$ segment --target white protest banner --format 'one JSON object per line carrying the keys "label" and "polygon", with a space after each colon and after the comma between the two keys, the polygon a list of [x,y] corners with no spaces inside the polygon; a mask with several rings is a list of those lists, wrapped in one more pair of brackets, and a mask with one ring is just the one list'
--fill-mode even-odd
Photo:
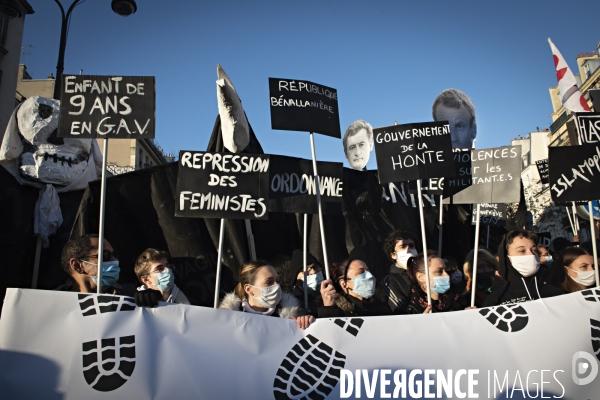
{"label": "white protest banner", "polygon": [[477,398],[481,399],[536,398],[595,399],[600,391],[599,363],[600,351],[600,288],[513,305],[456,312],[383,317],[320,319],[304,331],[298,330],[294,321],[233,311],[162,303],[156,308],[139,308],[127,297],[16,289],[8,289],[0,322],[0,392],[5,399],[239,399],[436,398]]}

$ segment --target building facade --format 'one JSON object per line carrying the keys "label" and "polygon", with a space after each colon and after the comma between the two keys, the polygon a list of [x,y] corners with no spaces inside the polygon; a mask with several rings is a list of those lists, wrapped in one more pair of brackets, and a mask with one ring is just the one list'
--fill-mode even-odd
{"label": "building facade", "polygon": [[0,3],[0,141],[4,135],[5,130],[11,115],[16,105],[15,95],[22,41],[25,19],[25,15],[35,13],[30,4],[25,0],[13,0]]}

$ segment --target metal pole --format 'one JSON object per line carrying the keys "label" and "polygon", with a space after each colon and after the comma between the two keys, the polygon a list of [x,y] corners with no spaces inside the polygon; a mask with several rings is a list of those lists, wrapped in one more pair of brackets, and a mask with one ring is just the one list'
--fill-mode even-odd
{"label": "metal pole", "polygon": [[214,308],[218,308],[220,288],[221,271],[222,263],[222,256],[224,236],[225,226],[225,219],[221,217],[220,224],[219,238],[218,253],[217,263],[216,280],[215,287]]}
{"label": "metal pole", "polygon": [[251,222],[250,220],[246,219],[245,222],[246,231],[249,250],[251,260],[254,261],[257,259],[256,254],[254,238],[252,231]]}
{"label": "metal pole", "polygon": [[595,227],[594,219],[593,214],[593,207],[592,201],[588,201],[590,226],[593,253],[595,273],[596,283],[596,287],[600,287],[600,273],[598,267],[598,259],[596,242]]}
{"label": "metal pole", "polygon": [[486,244],[486,248],[489,249],[489,242],[490,230],[490,226],[488,223],[487,228],[487,235]]}
{"label": "metal pole", "polygon": [[305,308],[308,309],[308,299],[307,276],[307,258],[308,248],[307,250],[308,232],[307,226],[308,220],[308,215],[304,213],[303,234],[303,268],[304,274],[303,272],[304,280],[303,278],[304,284],[304,300]]}
{"label": "metal pole", "polygon": [[477,204],[476,211],[476,227],[475,238],[474,253],[472,270],[471,289],[471,307],[475,307],[476,282],[477,274],[478,249],[479,236],[480,224],[480,204]]}
{"label": "metal pole", "polygon": [[574,224],[576,230],[575,234],[579,235],[580,228],[577,215],[576,212],[576,204],[573,200],[572,204],[572,208]]}
{"label": "metal pole", "polygon": [[54,99],[59,99],[61,90],[63,72],[64,70],[64,60],[66,47],[68,26],[71,14],[74,8],[81,0],[76,0],[71,4],[66,13],[61,3],[57,0],[55,0],[59,7],[60,8],[62,20],[61,21],[61,32],[59,44],[59,50],[56,69],[56,73],[54,91],[53,95]]}
{"label": "metal pole", "polygon": [[42,240],[42,239],[40,234],[37,235],[36,250],[34,262],[34,265],[32,281],[32,289],[37,289],[38,278],[39,272],[39,265],[41,256]]}
{"label": "metal pole", "polygon": [[565,207],[568,217],[570,224],[571,227],[574,234],[575,234],[576,231],[574,226],[573,221],[570,214],[569,209],[568,207]]}
{"label": "metal pole", "polygon": [[440,206],[439,215],[439,224],[438,245],[438,254],[441,258],[442,254],[442,241],[443,233],[442,235],[443,219],[443,195],[439,195],[439,208]]}
{"label": "metal pole", "polygon": [[418,197],[420,220],[422,239],[423,254],[425,267],[426,279],[426,285],[427,293],[428,305],[432,305],[431,298],[430,277],[427,253],[427,249],[425,229],[424,216],[422,194],[421,181],[419,178],[417,181]]}
{"label": "metal pole", "polygon": [[328,258],[327,251],[325,234],[324,230],[323,213],[322,209],[320,189],[320,185],[317,167],[316,155],[314,141],[314,136],[313,132],[310,132],[310,137],[312,156],[314,177],[315,183],[315,188],[317,200],[318,208],[319,223],[320,229],[321,239],[323,250],[324,264],[326,275],[326,279],[330,279]]}
{"label": "metal pole", "polygon": [[100,208],[99,224],[98,245],[98,253],[97,263],[98,270],[97,277],[97,293],[102,294],[102,275],[103,249],[104,232],[105,214],[106,185],[107,158],[108,150],[108,138],[105,137],[103,147],[103,157],[102,166],[101,185]]}

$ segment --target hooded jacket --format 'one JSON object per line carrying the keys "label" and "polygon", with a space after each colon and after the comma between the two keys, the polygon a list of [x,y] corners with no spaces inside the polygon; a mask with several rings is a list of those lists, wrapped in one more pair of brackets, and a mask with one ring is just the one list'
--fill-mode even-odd
{"label": "hooded jacket", "polygon": [[503,238],[498,248],[499,264],[499,272],[501,276],[505,281],[501,287],[493,291],[485,300],[484,305],[485,307],[524,302],[564,294],[564,291],[551,285],[544,283],[545,280],[540,270],[535,274],[529,277],[523,277],[512,265],[509,258],[505,243],[506,238]]}
{"label": "hooded jacket", "polygon": [[[282,297],[275,310],[271,316],[274,316],[282,318],[290,318],[294,316],[300,316],[305,314],[302,312],[298,302],[294,296],[288,293],[282,293]],[[244,311],[242,305],[242,299],[235,294],[235,292],[231,292],[225,295],[225,296],[219,305],[219,309],[224,309],[236,311]]]}
{"label": "hooded jacket", "polygon": [[[292,274],[292,279],[294,280],[293,293],[294,297],[297,299],[299,304],[304,308],[304,280],[297,280],[297,275],[304,270],[304,254],[302,250],[295,250],[292,255],[290,262],[290,270]],[[308,306],[307,312],[315,317],[318,317],[318,308],[324,305],[322,299],[319,288],[315,291],[307,290]],[[319,262],[312,254],[308,253],[307,256],[307,265],[314,264],[321,266]]]}
{"label": "hooded jacket", "polygon": [[411,282],[406,269],[400,267],[394,262],[390,267],[390,273],[384,280],[383,285],[386,285],[389,291],[388,300],[388,304],[393,314],[405,314],[409,311],[407,310],[411,300],[411,288],[412,282]]}

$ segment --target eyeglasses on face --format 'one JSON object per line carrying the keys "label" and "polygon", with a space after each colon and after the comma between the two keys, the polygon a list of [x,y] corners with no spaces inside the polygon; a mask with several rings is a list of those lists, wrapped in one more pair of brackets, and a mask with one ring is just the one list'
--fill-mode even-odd
{"label": "eyeglasses on face", "polygon": [[[102,261],[105,262],[111,261],[111,260],[113,257],[117,259],[118,259],[118,256],[116,252],[112,252],[107,250],[104,250],[103,253],[103,257]],[[79,258],[83,260],[91,258],[98,258],[98,254],[90,255],[90,256]]]}

